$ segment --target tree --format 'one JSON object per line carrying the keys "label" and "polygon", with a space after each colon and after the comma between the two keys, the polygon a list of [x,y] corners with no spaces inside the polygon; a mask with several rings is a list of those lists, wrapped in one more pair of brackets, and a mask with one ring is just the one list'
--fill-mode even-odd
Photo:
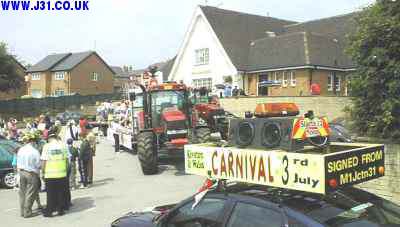
{"label": "tree", "polygon": [[8,92],[8,91],[17,89],[21,87],[23,80],[17,72],[17,69],[15,60],[9,53],[8,55],[7,47],[5,43],[0,42],[0,91],[5,92],[3,91]]}
{"label": "tree", "polygon": [[356,18],[357,28],[350,38],[349,46],[347,51],[358,66],[357,72],[352,77],[350,84],[351,93],[353,97],[353,105],[350,112],[357,130],[363,134],[375,137],[396,139],[400,138],[400,1],[392,0],[378,0],[375,4],[370,6],[362,11]]}

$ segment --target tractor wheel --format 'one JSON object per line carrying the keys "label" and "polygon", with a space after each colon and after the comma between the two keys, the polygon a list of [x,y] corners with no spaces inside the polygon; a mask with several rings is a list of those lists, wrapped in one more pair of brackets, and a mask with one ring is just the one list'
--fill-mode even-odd
{"label": "tractor wheel", "polygon": [[211,140],[211,132],[209,128],[199,128],[196,130],[197,142],[199,143],[203,143],[210,142]]}
{"label": "tractor wheel", "polygon": [[156,174],[158,171],[158,163],[157,152],[156,150],[154,136],[152,132],[143,132],[138,135],[138,139],[137,148],[138,156],[142,170],[144,174],[145,175],[149,175]]}

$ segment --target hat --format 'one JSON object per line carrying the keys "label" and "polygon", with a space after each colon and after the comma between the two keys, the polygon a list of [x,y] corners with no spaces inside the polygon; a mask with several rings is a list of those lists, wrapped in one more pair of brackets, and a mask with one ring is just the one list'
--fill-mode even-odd
{"label": "hat", "polygon": [[69,145],[72,145],[73,143],[73,139],[71,138],[70,137],[67,141],[68,146]]}

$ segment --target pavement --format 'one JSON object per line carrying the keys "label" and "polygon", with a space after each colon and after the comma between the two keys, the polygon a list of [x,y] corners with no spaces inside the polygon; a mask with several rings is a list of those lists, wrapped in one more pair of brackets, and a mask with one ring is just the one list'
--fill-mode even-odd
{"label": "pavement", "polygon": [[[18,191],[14,190],[0,189],[0,226],[9,227],[23,227],[27,226],[48,227],[58,227],[109,226],[112,221],[130,211],[139,211],[152,206],[175,203],[180,201],[195,193],[198,188],[202,185],[204,178],[185,174],[183,158],[179,159],[162,159],[160,162],[160,170],[159,174],[150,176],[143,176],[137,156],[127,152],[122,152],[116,155],[110,142],[100,138],[100,144],[97,145],[97,150],[94,162],[94,184],[89,188],[72,191],[72,199],[73,207],[63,216],[56,216],[52,218],[46,218],[41,215],[26,219],[20,217],[19,212]],[[45,204],[46,198],[45,193],[40,193],[42,204]],[[32,208],[36,210],[36,203]]]}

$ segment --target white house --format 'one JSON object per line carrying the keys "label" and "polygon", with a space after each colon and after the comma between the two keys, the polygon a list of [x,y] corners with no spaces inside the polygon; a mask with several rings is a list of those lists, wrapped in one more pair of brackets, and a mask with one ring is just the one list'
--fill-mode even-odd
{"label": "white house", "polygon": [[[311,84],[316,83],[320,85],[322,95],[345,95],[346,79],[349,71],[353,71],[356,66],[344,52],[346,44],[345,36],[355,29],[354,19],[355,13],[320,19],[302,23],[264,16],[255,15],[207,6],[198,6],[195,11],[181,47],[169,75],[169,81],[182,81],[186,84],[195,87],[208,87],[215,91],[216,85],[223,84],[226,77],[232,77],[232,85],[241,88],[249,95],[288,96],[309,95]],[[264,82],[271,82],[272,80],[281,82],[281,87],[263,87]]]}
{"label": "white house", "polygon": [[236,12],[208,6],[198,6],[195,11],[191,21],[190,25],[169,76],[169,80],[176,81],[182,81],[186,84],[196,87],[202,87],[204,86],[215,89],[214,85],[223,84],[226,77],[231,77],[233,82],[232,85],[241,88],[245,88],[244,71],[246,64],[251,40],[255,40],[266,36],[266,30],[275,30],[290,22],[273,18]]}

